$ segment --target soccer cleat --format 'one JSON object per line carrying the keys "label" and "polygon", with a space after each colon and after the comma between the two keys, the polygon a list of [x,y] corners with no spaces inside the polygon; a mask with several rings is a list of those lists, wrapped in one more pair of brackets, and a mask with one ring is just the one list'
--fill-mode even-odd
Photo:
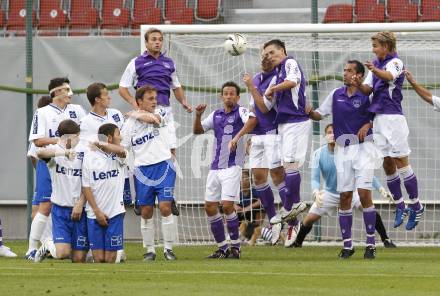
{"label": "soccer cleat", "polygon": [[404,221],[404,219],[406,215],[405,209],[396,208],[395,214],[394,227],[395,228],[399,227]]}
{"label": "soccer cleat", "polygon": [[385,239],[383,242],[385,248],[397,248],[397,247],[391,239]]}
{"label": "soccer cleat", "polygon": [[405,209],[405,212],[408,213],[408,221],[406,225],[406,230],[411,230],[415,228],[418,224],[420,220],[424,213],[424,207],[421,207],[420,209],[416,211],[410,208]]}
{"label": "soccer cleat", "polygon": [[35,255],[37,251],[36,249],[31,249],[33,250],[29,250],[26,254],[24,258],[27,260],[31,261],[35,261]]}
{"label": "soccer cleat", "polygon": [[270,219],[270,224],[273,224],[272,225],[284,222],[287,222],[296,218],[299,214],[307,209],[307,205],[303,202],[298,202],[300,203],[293,204],[292,208],[289,212],[283,208],[275,216]]}
{"label": "soccer cleat", "polygon": [[147,252],[149,253],[145,253],[143,256],[144,260],[143,258],[143,261],[155,261],[156,257],[156,253],[152,252]]}
{"label": "soccer cleat", "polygon": [[165,249],[164,252],[164,256],[167,261],[173,261],[177,260],[177,258],[173,252],[173,251],[169,249]]}
{"label": "soccer cleat", "polygon": [[235,247],[231,247],[227,252],[227,257],[225,258],[230,259],[240,259],[241,255],[241,253],[240,249]]}
{"label": "soccer cleat", "polygon": [[229,253],[222,250],[223,249],[219,249],[217,250],[213,253],[207,257],[205,258],[210,259],[223,259],[227,258],[228,254]]}
{"label": "soccer cleat", "polygon": [[5,257],[14,258],[18,256],[7,247],[3,245],[4,246],[0,246],[0,257]]}
{"label": "soccer cleat", "polygon": [[280,223],[272,225],[271,232],[272,230],[271,243],[272,245],[276,245],[278,242],[280,238],[280,234],[282,229],[282,223]]}
{"label": "soccer cleat", "polygon": [[268,226],[270,227],[263,227],[261,233],[261,237],[264,241],[271,242],[272,238],[272,227]]}
{"label": "soccer cleat", "polygon": [[122,263],[126,261],[127,259],[127,258],[126,254],[124,250],[118,250],[117,253],[115,263]]}
{"label": "soccer cleat", "polygon": [[35,257],[34,262],[38,263],[43,261],[43,260],[47,258],[47,257],[50,253],[49,249],[46,243],[43,243],[40,247],[35,254]]}
{"label": "soccer cleat", "polygon": [[293,226],[289,226],[287,231],[287,235],[285,239],[284,247],[288,248],[292,247],[292,246],[296,239],[299,229],[299,222],[297,225]]}
{"label": "soccer cleat", "polygon": [[376,249],[375,247],[370,245],[366,247],[364,255],[364,259],[375,259],[376,255]]}
{"label": "soccer cleat", "polygon": [[178,210],[177,205],[175,199],[173,199],[173,201],[171,203],[171,212],[174,216],[178,216],[180,215],[179,208]]}
{"label": "soccer cleat", "polygon": [[294,241],[294,243],[289,247],[294,248],[302,248],[302,243],[296,242],[298,241]]}
{"label": "soccer cleat", "polygon": [[339,256],[340,259],[347,259],[351,257],[355,252],[354,248],[350,249],[343,248],[340,252],[338,256]]}

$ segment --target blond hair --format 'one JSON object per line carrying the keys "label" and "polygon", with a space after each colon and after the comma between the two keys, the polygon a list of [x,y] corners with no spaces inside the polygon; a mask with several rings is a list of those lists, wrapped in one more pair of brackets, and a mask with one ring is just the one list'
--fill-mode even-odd
{"label": "blond hair", "polygon": [[371,38],[372,41],[376,40],[381,45],[387,47],[390,52],[395,52],[396,50],[396,45],[397,41],[396,37],[394,33],[389,31],[381,31],[383,32],[378,32],[374,34]]}

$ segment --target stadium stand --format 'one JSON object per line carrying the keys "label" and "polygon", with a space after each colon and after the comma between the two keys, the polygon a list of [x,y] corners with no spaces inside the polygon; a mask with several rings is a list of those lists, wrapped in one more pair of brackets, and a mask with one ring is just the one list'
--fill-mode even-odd
{"label": "stadium stand", "polygon": [[355,22],[361,23],[362,22],[385,22],[385,7],[383,4],[379,3],[375,0],[356,0],[354,8],[355,14]]}
{"label": "stadium stand", "polygon": [[104,35],[119,35],[123,32],[123,28],[128,28],[130,19],[130,12],[128,8],[126,8],[126,1],[122,0],[107,0],[102,2],[101,19],[102,20],[101,27],[101,33]]}
{"label": "stadium stand", "polygon": [[194,15],[195,19],[203,22],[207,22],[217,20],[220,16],[221,8],[221,4],[222,6],[221,0],[196,0],[195,5],[195,13]]}
{"label": "stadium stand", "polygon": [[67,11],[63,9],[63,1],[57,0],[40,0],[39,4],[38,31],[38,35],[47,36],[55,36],[59,34],[61,29],[67,28],[68,17],[67,19]]}
{"label": "stadium stand", "polygon": [[94,33],[97,29],[99,20],[99,14],[97,9],[93,5],[93,0],[75,0],[70,2],[70,14],[69,35],[72,36],[90,35],[90,33]]}
{"label": "stadium stand", "polygon": [[417,22],[418,18],[418,5],[414,4],[407,0],[387,0],[387,16],[389,22]]}
{"label": "stadium stand", "polygon": [[139,35],[139,26],[143,24],[159,24],[161,21],[161,9],[157,7],[157,0],[133,0],[132,4],[131,21],[132,35]]}
{"label": "stadium stand", "polygon": [[163,18],[166,23],[177,24],[193,24],[193,16],[194,10],[188,6],[187,0],[164,0],[163,7],[164,7],[163,14]]}
{"label": "stadium stand", "polygon": [[[23,0],[16,0],[12,1],[8,1],[7,25],[6,26],[8,36],[12,35],[13,36],[25,36],[25,20],[26,16],[25,1]],[[33,24],[36,24],[36,14],[33,9],[32,16],[33,20]]]}
{"label": "stadium stand", "polygon": [[353,6],[349,4],[335,4],[329,6],[326,11],[325,14],[324,18],[323,23],[349,23],[353,22]]}
{"label": "stadium stand", "polygon": [[422,0],[420,6],[420,21],[440,21],[440,1],[438,0]]}

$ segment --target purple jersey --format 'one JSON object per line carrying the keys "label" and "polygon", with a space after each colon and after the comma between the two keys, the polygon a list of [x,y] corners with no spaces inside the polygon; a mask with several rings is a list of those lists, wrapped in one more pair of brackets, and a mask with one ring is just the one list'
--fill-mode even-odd
{"label": "purple jersey", "polygon": [[137,78],[136,89],[145,85],[150,85],[158,89],[157,98],[158,105],[165,106],[169,106],[170,89],[172,85],[172,74],[175,73],[175,65],[171,58],[167,57],[162,53],[157,59],[155,58],[147,52],[146,52],[135,59],[135,67]]}
{"label": "purple jersey", "polygon": [[[345,146],[359,143],[357,134],[361,127],[373,119],[373,114],[368,111],[370,104],[369,96],[364,95],[360,91],[356,91],[351,97],[347,94],[347,87],[343,86],[332,91],[322,104],[316,111],[325,116],[332,114],[333,118],[333,122],[334,136],[338,145]],[[371,128],[367,134],[371,135]],[[370,136],[367,140],[373,140]]]}
{"label": "purple jersey", "polygon": [[[250,103],[254,108],[255,114],[258,120],[258,124],[257,125],[252,132],[252,134],[258,135],[275,134],[277,129],[276,116],[277,114],[275,109],[273,108],[267,113],[263,113],[258,107],[255,103],[252,97]],[[275,83],[276,75],[276,70],[274,69],[273,71],[266,73],[262,72],[255,75],[253,79],[253,83],[257,90],[262,97],[273,80]]]}
{"label": "purple jersey", "polygon": [[223,108],[212,112],[209,116],[202,121],[202,125],[205,132],[211,129],[214,130],[215,141],[213,155],[214,153],[213,161],[211,165],[211,170],[225,169],[236,165],[243,166],[245,153],[245,144],[242,137],[240,140],[235,151],[230,152],[228,148],[229,143],[241,129],[250,116],[254,117],[255,115],[245,108],[238,105],[236,105],[231,112],[226,113]]}
{"label": "purple jersey", "polygon": [[276,119],[277,123],[293,123],[306,121],[309,119],[307,114],[305,113],[306,97],[305,93],[306,83],[302,69],[293,57],[287,56],[277,68],[278,72],[278,76],[276,84],[282,83],[286,80],[292,81],[297,84],[295,88],[275,93],[277,109],[277,117]]}
{"label": "purple jersey", "polygon": [[381,114],[403,114],[402,109],[401,102],[403,98],[402,93],[402,87],[404,79],[403,64],[396,53],[392,54],[388,54],[384,60],[375,59],[373,62],[376,68],[387,71],[392,73],[393,77],[393,80],[388,82],[380,79],[375,75],[370,72],[367,77],[364,83],[370,85],[373,89],[373,93],[372,102],[369,110],[374,113]]}

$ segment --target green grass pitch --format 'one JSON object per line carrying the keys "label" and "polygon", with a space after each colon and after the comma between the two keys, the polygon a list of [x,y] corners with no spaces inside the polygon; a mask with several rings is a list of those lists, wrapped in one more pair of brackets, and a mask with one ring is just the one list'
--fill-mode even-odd
{"label": "green grass pitch", "polygon": [[[305,247],[301,249],[287,249],[280,247],[243,247],[241,260],[208,260],[203,258],[216,249],[212,246],[176,247],[175,252],[178,257],[177,262],[165,262],[159,248],[156,262],[146,263],[142,261],[142,252],[141,243],[126,243],[126,250],[128,261],[122,264],[72,264],[68,261],[48,260],[38,264],[19,259],[0,258],[0,295],[120,295],[124,296],[143,295],[229,295],[317,295],[336,296],[347,295],[353,296],[402,295],[440,295],[440,251],[438,247],[384,249],[378,248],[376,260],[368,261],[363,259],[363,248],[359,248],[351,259],[344,261],[337,259],[338,247]],[[27,247],[26,242],[8,242],[8,246],[22,257]]]}

